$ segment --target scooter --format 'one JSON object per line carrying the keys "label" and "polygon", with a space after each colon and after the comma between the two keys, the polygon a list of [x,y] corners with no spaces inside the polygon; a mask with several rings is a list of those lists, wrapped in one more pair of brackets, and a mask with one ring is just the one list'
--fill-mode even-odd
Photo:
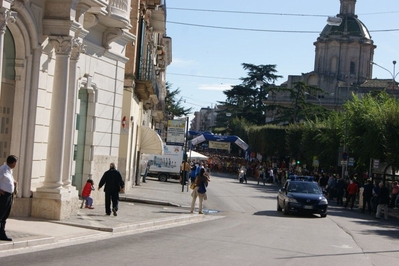
{"label": "scooter", "polygon": [[238,177],[240,183],[243,183],[244,181],[244,174],[245,176],[244,170],[240,169],[242,170],[239,170]]}

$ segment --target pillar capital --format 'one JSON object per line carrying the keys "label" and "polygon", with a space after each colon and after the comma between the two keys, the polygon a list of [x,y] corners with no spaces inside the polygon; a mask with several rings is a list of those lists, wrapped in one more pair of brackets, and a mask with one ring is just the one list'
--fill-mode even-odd
{"label": "pillar capital", "polygon": [[72,44],[72,37],[70,36],[49,36],[49,42],[53,45],[56,55],[63,55],[68,56],[71,54]]}

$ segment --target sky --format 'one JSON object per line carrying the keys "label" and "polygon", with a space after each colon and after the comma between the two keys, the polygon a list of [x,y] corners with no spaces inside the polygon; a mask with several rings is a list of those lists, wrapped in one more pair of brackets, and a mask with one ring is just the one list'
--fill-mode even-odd
{"label": "sky", "polygon": [[[340,0],[245,0],[166,0],[167,15],[166,20],[166,33],[172,40],[172,62],[166,69],[166,79],[171,85],[172,90],[179,89],[184,108],[193,107],[193,112],[208,107],[214,107],[217,102],[226,100],[223,90],[228,90],[233,85],[241,84],[240,77],[247,77],[247,73],[242,67],[242,62],[257,65],[276,64],[277,74],[284,77],[276,81],[276,85],[283,83],[289,75],[298,75],[312,71],[314,67],[315,48],[314,43],[325,26],[328,16],[336,16],[340,10]],[[369,30],[375,45],[374,62],[387,69],[373,66],[373,78],[391,78],[394,71],[393,59],[398,62],[394,73],[399,73],[399,0],[358,0],[355,12]],[[189,114],[190,120],[194,114]]]}

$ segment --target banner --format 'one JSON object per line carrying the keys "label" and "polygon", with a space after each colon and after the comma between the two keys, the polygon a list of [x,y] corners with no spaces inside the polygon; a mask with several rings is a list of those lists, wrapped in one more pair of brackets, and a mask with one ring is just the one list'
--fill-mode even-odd
{"label": "banner", "polygon": [[219,149],[226,150],[230,151],[230,143],[228,142],[223,142],[209,141],[209,148],[215,149]]}

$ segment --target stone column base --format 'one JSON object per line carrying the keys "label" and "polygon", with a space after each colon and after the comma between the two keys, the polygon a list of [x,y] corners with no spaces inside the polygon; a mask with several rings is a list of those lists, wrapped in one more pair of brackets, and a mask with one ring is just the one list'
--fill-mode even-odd
{"label": "stone column base", "polygon": [[40,218],[54,220],[60,220],[65,219],[77,214],[79,197],[78,199],[78,190],[71,191],[65,190],[61,190],[56,192],[34,192],[32,202],[32,207],[31,216],[36,218]]}
{"label": "stone column base", "polygon": [[13,204],[10,215],[12,217],[29,217],[31,214],[31,210],[32,198],[14,198]]}

